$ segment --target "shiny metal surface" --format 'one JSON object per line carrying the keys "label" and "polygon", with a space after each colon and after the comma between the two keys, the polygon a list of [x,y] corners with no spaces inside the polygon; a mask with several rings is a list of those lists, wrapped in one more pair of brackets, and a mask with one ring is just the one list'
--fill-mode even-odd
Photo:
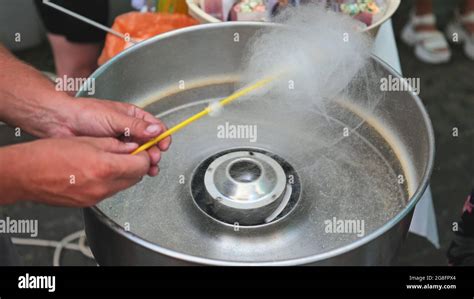
{"label": "shiny metal surface", "polygon": [[[172,149],[162,157],[160,176],[155,179],[147,178],[137,186],[107,200],[96,207],[84,210],[87,238],[99,265],[180,265],[197,264],[220,265],[381,265],[390,263],[408,230],[413,209],[426,188],[432,167],[434,152],[431,124],[419,98],[408,92],[389,92],[369,114],[356,105],[334,104],[323,118],[311,112],[283,110],[276,105],[265,106],[263,114],[259,103],[248,103],[235,109],[229,108],[223,118],[209,118],[175,136]],[[129,101],[145,107],[171,125],[201,109],[212,100],[232,93],[246,41],[260,28],[275,26],[270,24],[240,22],[197,26],[162,35],[131,48],[102,67],[92,76],[96,78],[96,97]],[[226,150],[256,147],[279,156],[292,165],[301,178],[301,197],[287,217],[260,227],[252,227],[225,225],[205,216],[194,203],[190,185],[193,172],[206,158]],[[250,123],[258,126],[258,142],[216,138],[216,127],[227,121],[233,123]],[[334,217],[366,221],[365,233],[361,236],[327,233],[324,225]],[[354,128],[353,135],[327,147],[326,142],[346,126]],[[382,76],[399,76],[375,57],[373,61],[379,67]],[[275,119],[285,118],[285,127],[277,127]],[[232,37],[239,32],[241,42],[235,43]],[[397,183],[401,174],[407,183]],[[298,129],[304,133],[298,137],[293,132]]]}
{"label": "shiny metal surface", "polygon": [[213,214],[229,224],[239,223],[239,225],[256,225],[265,223],[265,220],[279,207],[286,192],[286,176],[282,167],[274,160],[270,157],[260,153],[251,151],[240,151],[226,154],[213,161],[207,168],[204,178],[204,184]]}

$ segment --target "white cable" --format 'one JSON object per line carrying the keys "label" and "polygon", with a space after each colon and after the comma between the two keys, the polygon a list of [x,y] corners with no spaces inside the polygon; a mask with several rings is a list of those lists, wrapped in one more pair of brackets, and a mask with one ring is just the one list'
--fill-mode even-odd
{"label": "white cable", "polygon": [[58,245],[55,249],[53,257],[53,266],[59,266],[60,264],[60,259],[63,248],[69,243],[74,240],[80,237],[84,232],[83,230],[76,232],[69,235],[64,238],[60,241]]}
{"label": "white cable", "polygon": [[89,247],[85,244],[86,240],[86,236],[84,232],[80,237],[79,239],[78,246],[79,244],[79,249],[83,255],[84,255],[92,259],[94,259],[94,257]]}
{"label": "white cable", "polygon": [[[36,246],[43,247],[50,247],[54,248],[58,246],[60,242],[40,239],[20,238],[11,238],[13,244],[18,245]],[[77,244],[67,244],[64,248],[72,250],[75,250],[80,251],[79,245]]]}
{"label": "white cable", "polygon": [[[65,237],[60,241],[56,241],[40,239],[26,238],[11,238],[13,244],[18,245],[36,246],[43,247],[51,247],[55,249],[53,256],[53,266],[60,266],[60,262],[61,254],[63,249],[75,250],[81,252],[85,256],[94,259],[92,253],[87,245],[85,244],[86,240],[85,232],[82,230],[71,234]],[[71,243],[74,239],[78,239],[78,244]]]}

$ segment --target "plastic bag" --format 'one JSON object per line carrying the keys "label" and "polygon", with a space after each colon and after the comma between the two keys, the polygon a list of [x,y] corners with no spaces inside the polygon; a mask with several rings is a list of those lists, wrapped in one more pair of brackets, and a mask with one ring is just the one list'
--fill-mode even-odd
{"label": "plastic bag", "polygon": [[[136,41],[141,41],[157,35],[163,33],[177,29],[198,24],[198,21],[184,14],[147,13],[134,12],[130,12],[119,16],[115,19],[112,29],[123,34],[128,34],[130,38]],[[98,60],[98,64],[101,65],[125,49],[133,45],[132,43],[126,41],[122,38],[116,36],[109,33],[107,35],[104,48]]]}

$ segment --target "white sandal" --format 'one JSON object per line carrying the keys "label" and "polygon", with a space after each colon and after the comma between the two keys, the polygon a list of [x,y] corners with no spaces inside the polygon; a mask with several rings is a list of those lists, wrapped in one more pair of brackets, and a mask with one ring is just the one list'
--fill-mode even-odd
{"label": "white sandal", "polygon": [[455,42],[460,42],[464,43],[464,51],[466,56],[472,60],[474,60],[474,35],[469,32],[464,28],[463,24],[470,23],[474,23],[474,12],[471,12],[467,15],[463,16],[458,12],[456,12],[454,21],[449,23],[446,29],[446,33],[450,41]]}
{"label": "white sandal", "polygon": [[425,30],[416,31],[415,28],[420,25],[435,25],[436,21],[434,15],[430,14],[429,15],[417,16],[413,14],[404,28],[401,35],[402,40],[407,44],[411,46],[415,46],[415,55],[424,62],[434,64],[443,63],[449,61],[451,57],[451,52],[449,48],[449,45],[444,36],[440,31],[436,30],[431,31]]}

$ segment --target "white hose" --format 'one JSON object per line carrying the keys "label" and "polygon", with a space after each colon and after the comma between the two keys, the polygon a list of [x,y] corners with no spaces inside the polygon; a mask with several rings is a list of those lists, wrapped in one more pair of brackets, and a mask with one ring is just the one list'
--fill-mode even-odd
{"label": "white hose", "polygon": [[[75,250],[81,252],[85,256],[92,259],[94,258],[88,246],[85,244],[86,238],[84,230],[80,230],[65,237],[60,241],[56,241],[40,239],[26,238],[12,238],[12,243],[16,245],[36,246],[43,247],[51,247],[55,249],[53,256],[53,266],[60,266],[60,262],[61,254],[63,249]],[[78,244],[71,243],[74,239],[78,239]]]}

